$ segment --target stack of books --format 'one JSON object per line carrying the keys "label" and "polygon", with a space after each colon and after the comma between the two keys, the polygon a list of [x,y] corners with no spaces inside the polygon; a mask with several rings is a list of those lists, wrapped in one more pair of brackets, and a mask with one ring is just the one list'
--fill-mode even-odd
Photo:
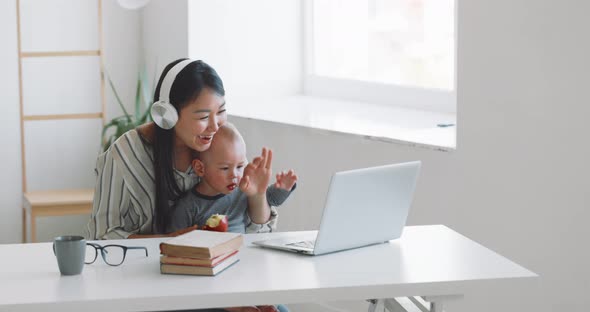
{"label": "stack of books", "polygon": [[160,244],[160,250],[161,254],[160,263],[160,270],[162,274],[172,274],[203,275],[214,276],[239,261],[239,249],[243,243],[243,236],[239,233],[231,233],[196,230],[178,236],[171,239]]}

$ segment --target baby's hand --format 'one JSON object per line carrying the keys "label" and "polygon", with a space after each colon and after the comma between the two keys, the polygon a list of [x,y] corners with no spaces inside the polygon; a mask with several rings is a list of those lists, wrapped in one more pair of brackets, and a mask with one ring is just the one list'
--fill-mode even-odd
{"label": "baby's hand", "polygon": [[271,178],[272,173],[271,169],[272,159],[272,150],[264,148],[263,147],[261,156],[255,158],[252,162],[248,164],[244,170],[243,176],[240,182],[239,187],[242,192],[248,196],[265,194],[266,190]]}
{"label": "baby's hand", "polygon": [[289,191],[291,190],[297,181],[297,176],[292,169],[287,172],[282,171],[276,175],[276,181],[274,185],[276,188],[283,189]]}

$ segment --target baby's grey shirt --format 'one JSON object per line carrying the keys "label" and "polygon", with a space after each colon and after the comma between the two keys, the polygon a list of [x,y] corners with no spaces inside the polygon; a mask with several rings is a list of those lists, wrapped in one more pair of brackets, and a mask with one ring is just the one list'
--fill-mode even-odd
{"label": "baby's grey shirt", "polygon": [[[176,203],[174,207],[170,223],[167,229],[168,233],[176,231],[196,224],[200,230],[211,215],[216,214],[227,215],[228,221],[228,232],[233,232],[246,233],[246,228],[251,222],[248,213],[248,203],[247,196],[238,188],[229,194],[221,194],[213,196],[204,195],[199,193],[193,188],[185,193]],[[272,185],[267,188],[266,194],[267,200],[269,205],[275,207],[281,205],[295,189],[296,185],[289,191],[277,188]]]}

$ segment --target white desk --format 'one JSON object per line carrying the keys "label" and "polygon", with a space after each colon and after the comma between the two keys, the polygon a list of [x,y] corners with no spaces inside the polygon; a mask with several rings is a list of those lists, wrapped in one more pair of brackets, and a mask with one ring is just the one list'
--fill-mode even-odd
{"label": "white desk", "polygon": [[159,239],[109,241],[132,246],[148,246],[149,258],[142,257],[140,252],[131,250],[124,264],[118,267],[109,267],[99,258],[93,265],[86,265],[81,275],[65,277],[60,276],[50,243],[0,245],[0,311],[144,311],[261,304],[289,303],[415,296],[438,296],[461,295],[476,284],[493,283],[509,283],[517,279],[537,277],[533,273],[444,226],[407,226],[401,239],[378,245],[315,257],[264,249],[249,245],[254,240],[293,235],[298,232],[246,235],[246,245],[241,250],[241,261],[215,277],[164,275],[159,273]]}

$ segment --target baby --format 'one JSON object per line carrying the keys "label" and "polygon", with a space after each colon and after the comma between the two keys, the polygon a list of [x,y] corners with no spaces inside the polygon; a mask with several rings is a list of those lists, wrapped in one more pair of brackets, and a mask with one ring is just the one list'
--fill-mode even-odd
{"label": "baby", "polygon": [[210,215],[217,214],[227,215],[228,221],[228,231],[242,233],[272,231],[276,218],[276,211],[274,207],[281,205],[288,197],[295,188],[297,177],[293,170],[277,174],[275,184],[268,186],[271,174],[272,151],[263,147],[262,156],[256,158],[248,165],[246,157],[246,145],[241,135],[233,125],[226,123],[218,131],[214,137],[209,149],[201,153],[193,160],[192,165],[195,172],[201,179],[197,185],[178,200],[172,214],[170,225],[167,230],[171,232],[195,225],[202,229]]}

